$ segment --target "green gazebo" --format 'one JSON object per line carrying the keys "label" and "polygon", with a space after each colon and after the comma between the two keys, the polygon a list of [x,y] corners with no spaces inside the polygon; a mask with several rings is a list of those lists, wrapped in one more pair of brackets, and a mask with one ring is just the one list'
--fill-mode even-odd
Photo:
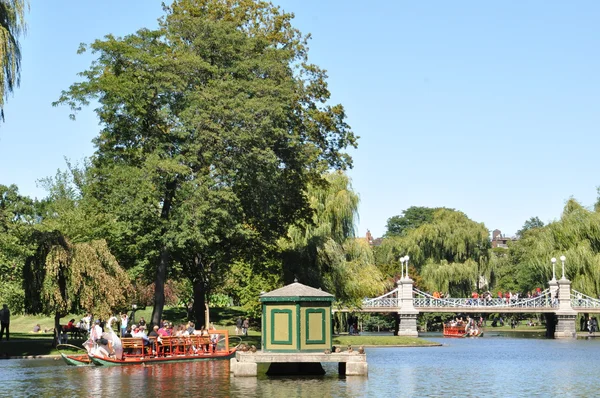
{"label": "green gazebo", "polygon": [[313,288],[296,282],[279,289],[260,295],[260,301],[262,305],[262,352],[317,352],[332,348],[332,304],[334,296],[319,289]]}

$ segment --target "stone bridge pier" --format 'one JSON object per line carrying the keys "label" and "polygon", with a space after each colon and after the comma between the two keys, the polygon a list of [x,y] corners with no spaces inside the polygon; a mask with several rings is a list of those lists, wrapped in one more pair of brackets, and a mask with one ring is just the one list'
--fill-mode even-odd
{"label": "stone bridge pier", "polygon": [[417,318],[419,311],[415,309],[413,297],[413,280],[408,275],[404,278],[401,278],[398,282],[398,299],[399,309],[398,313],[399,317],[397,336],[409,336],[418,337],[417,324]]}
{"label": "stone bridge pier", "polygon": [[[554,334],[554,338],[577,338],[576,329],[576,324],[577,312],[572,308],[571,301],[571,280],[566,279],[563,274],[563,278],[553,282],[557,284],[558,296],[558,309],[556,312],[556,324]],[[550,281],[551,287],[553,281]]]}

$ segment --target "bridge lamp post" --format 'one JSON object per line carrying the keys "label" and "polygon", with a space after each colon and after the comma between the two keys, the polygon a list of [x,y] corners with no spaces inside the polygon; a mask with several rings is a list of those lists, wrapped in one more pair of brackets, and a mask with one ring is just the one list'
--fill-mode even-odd
{"label": "bridge lamp post", "polygon": [[404,258],[403,256],[399,258],[399,260],[401,264],[401,278],[399,279],[404,279]]}
{"label": "bridge lamp post", "polygon": [[556,280],[555,275],[555,264],[557,260],[554,256],[553,258],[551,258],[552,267],[553,275],[552,281],[555,281]]}
{"label": "bridge lamp post", "polygon": [[560,258],[562,265],[562,278],[560,279],[566,279],[565,276],[565,262],[566,258],[563,254]]}
{"label": "bridge lamp post", "polygon": [[409,279],[408,270],[408,263],[410,258],[407,254],[404,258],[405,259],[406,269],[406,279]]}

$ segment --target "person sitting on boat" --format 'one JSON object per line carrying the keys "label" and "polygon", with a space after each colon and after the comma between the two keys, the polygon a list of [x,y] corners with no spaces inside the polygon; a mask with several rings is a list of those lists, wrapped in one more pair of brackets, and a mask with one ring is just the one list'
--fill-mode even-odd
{"label": "person sitting on boat", "polygon": [[171,335],[168,325],[168,322],[164,322],[163,326],[158,329],[158,334],[163,337],[167,337]]}
{"label": "person sitting on boat", "polygon": [[[139,327],[135,327],[132,332],[132,337],[137,338],[142,338],[144,347],[144,349],[152,344],[151,343],[149,339],[149,338]],[[132,325],[132,327],[136,326],[137,325]]]}
{"label": "person sitting on boat", "polygon": [[[220,337],[218,333],[212,333],[214,334],[210,334],[210,339],[212,347],[213,352],[216,351],[217,346]],[[211,326],[211,331],[217,330],[213,323]]]}
{"label": "person sitting on boat", "polygon": [[190,335],[194,334],[195,329],[195,325],[194,322],[190,321],[189,321],[187,325],[186,333],[187,331],[188,335]]}
{"label": "person sitting on boat", "polygon": [[160,334],[158,332],[159,328],[158,325],[154,325],[152,330],[149,332],[148,337],[152,338],[156,338],[160,336]]}

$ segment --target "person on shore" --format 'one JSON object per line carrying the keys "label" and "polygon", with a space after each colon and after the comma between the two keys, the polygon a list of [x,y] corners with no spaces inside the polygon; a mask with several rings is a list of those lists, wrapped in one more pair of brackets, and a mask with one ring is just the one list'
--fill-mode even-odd
{"label": "person on shore", "polygon": [[10,312],[7,304],[3,304],[3,307],[1,311],[0,309],[0,341],[1,341],[5,331],[6,331],[6,340],[9,341],[9,336],[10,316]]}
{"label": "person on shore", "polygon": [[242,326],[242,333],[244,336],[248,336],[249,323],[249,319],[247,318],[245,319],[244,320]]}
{"label": "person on shore", "polygon": [[236,327],[235,332],[236,330],[236,335],[240,335],[238,334],[242,331],[242,327],[243,321],[241,317],[238,317],[237,321],[236,322]]}
{"label": "person on shore", "polygon": [[123,313],[121,316],[121,321],[120,328],[121,334],[120,332],[121,337],[124,337],[127,331],[128,319],[129,319],[126,313]]}

